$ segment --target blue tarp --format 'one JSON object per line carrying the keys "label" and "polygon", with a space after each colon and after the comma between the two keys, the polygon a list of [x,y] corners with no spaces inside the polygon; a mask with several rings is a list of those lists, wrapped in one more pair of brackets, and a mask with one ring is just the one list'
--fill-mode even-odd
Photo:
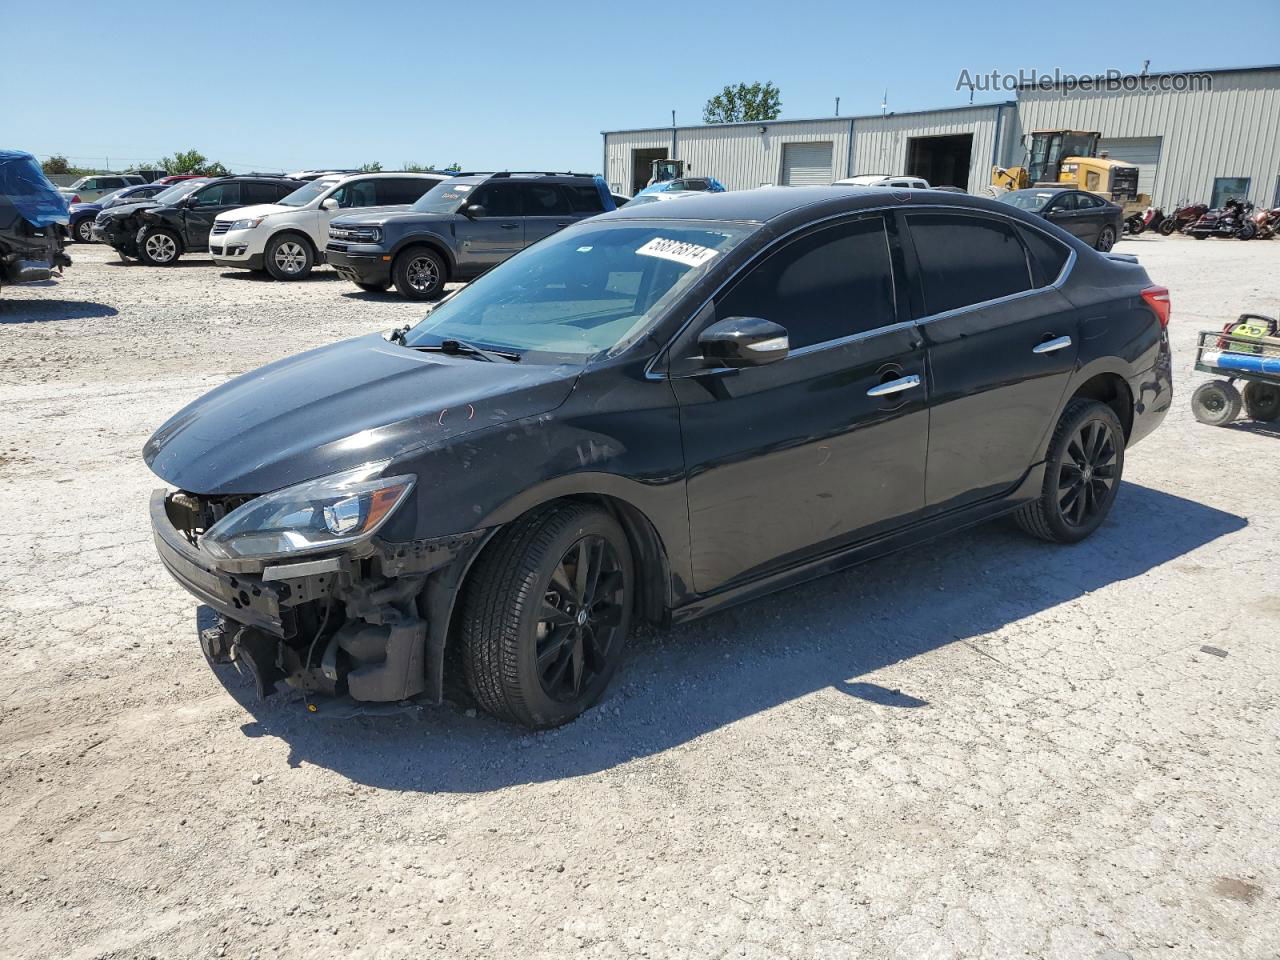
{"label": "blue tarp", "polygon": [[69,220],[67,202],[47,178],[32,155],[21,151],[0,149],[0,198],[12,203],[22,217],[36,227],[45,227],[55,223],[67,224]]}
{"label": "blue tarp", "polygon": [[691,177],[678,178],[674,180],[663,181],[647,186],[639,192],[637,196],[659,192],[678,191],[684,191],[688,189],[684,184],[689,180],[706,180],[709,184],[708,190],[703,192],[726,192],[726,188],[717,180],[711,177]]}

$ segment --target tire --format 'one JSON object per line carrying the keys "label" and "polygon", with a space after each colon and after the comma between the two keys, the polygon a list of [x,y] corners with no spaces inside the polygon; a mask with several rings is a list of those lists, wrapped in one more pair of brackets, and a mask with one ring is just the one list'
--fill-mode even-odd
{"label": "tire", "polygon": [[1247,221],[1235,231],[1234,236],[1236,240],[1247,241],[1253,239],[1257,233],[1257,225],[1251,221]]}
{"label": "tire", "polygon": [[[566,502],[536,510],[514,522],[488,545],[469,576],[462,603],[460,637],[464,676],[469,692],[485,711],[500,719],[537,729],[564,725],[593,704],[603,694],[621,658],[630,622],[634,577],[631,552],[624,532],[612,515],[596,507]],[[587,582],[590,596],[585,607],[577,602]]]}
{"label": "tire", "polygon": [[1208,234],[1204,233],[1192,233],[1191,235],[1198,240],[1203,240],[1208,238]]}
{"label": "tire", "polygon": [[75,225],[71,232],[71,236],[74,242],[83,243],[93,243],[91,232],[93,226],[94,218],[89,215],[80,219]]}
{"label": "tire", "polygon": [[1248,417],[1256,421],[1272,422],[1280,418],[1280,386],[1273,384],[1250,380],[1243,389],[1243,404]]}
{"label": "tire", "polygon": [[1222,380],[1217,380],[1202,384],[1194,391],[1191,401],[1193,414],[1198,421],[1209,425],[1220,426],[1231,422],[1239,415],[1242,403],[1241,396],[1232,384]]}
{"label": "tire", "polygon": [[1116,233],[1113,227],[1106,225],[1101,230],[1094,246],[1096,250],[1106,253],[1112,249],[1116,240]]}
{"label": "tire", "polygon": [[1126,232],[1132,235],[1139,235],[1145,231],[1146,227],[1145,223],[1140,216],[1135,215],[1128,218],[1125,222]]}
{"label": "tire", "polygon": [[177,262],[182,252],[181,240],[175,232],[166,228],[157,228],[146,231],[140,238],[137,245],[138,251],[138,259],[145,264],[153,266],[171,266]]}
{"label": "tire", "polygon": [[1172,218],[1167,218],[1159,225],[1158,232],[1163,236],[1169,236],[1178,231],[1178,222]]}
{"label": "tire", "polygon": [[1027,533],[1044,540],[1059,543],[1076,543],[1091,535],[1108,515],[1122,481],[1125,447],[1123,428],[1115,412],[1102,402],[1075,398],[1066,407],[1050,441],[1043,485],[1039,497],[1016,510],[1014,517],[1019,526]]}
{"label": "tire", "polygon": [[398,256],[392,270],[392,280],[398,292],[407,299],[423,301],[437,298],[441,293],[447,278],[447,268],[441,256],[429,248],[420,246],[408,249]]}
{"label": "tire", "polygon": [[390,285],[390,281],[379,283],[366,283],[357,281],[356,286],[362,290],[373,293],[381,293],[386,291]]}
{"label": "tire", "polygon": [[264,265],[267,273],[276,280],[291,281],[304,279],[311,273],[315,263],[315,254],[309,241],[299,234],[285,233],[272,238],[268,243],[264,252]]}

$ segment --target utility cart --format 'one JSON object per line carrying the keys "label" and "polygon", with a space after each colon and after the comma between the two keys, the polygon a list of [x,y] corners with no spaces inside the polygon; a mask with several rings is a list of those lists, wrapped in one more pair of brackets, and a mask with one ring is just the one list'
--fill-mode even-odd
{"label": "utility cart", "polygon": [[[1249,418],[1270,423],[1280,418],[1280,333],[1276,319],[1254,314],[1244,314],[1221,331],[1205,331],[1199,334],[1194,369],[1223,378],[1201,384],[1192,395],[1192,411],[1198,421],[1211,425],[1225,425],[1236,419],[1243,407]],[[1242,391],[1235,387],[1236,380],[1245,382]]]}

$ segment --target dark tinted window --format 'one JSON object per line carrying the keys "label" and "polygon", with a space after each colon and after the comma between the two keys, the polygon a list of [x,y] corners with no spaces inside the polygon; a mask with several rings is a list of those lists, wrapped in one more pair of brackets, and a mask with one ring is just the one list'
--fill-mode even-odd
{"label": "dark tinted window", "polygon": [[924,314],[930,315],[991,300],[1030,289],[1031,281],[1025,252],[1009,223],[992,219],[950,214],[915,214],[907,216],[920,267],[920,281],[925,303]]}
{"label": "dark tinted window", "polygon": [[791,243],[756,266],[715,305],[718,319],[736,316],[760,317],[785,326],[793,349],[829,341],[896,322],[888,241],[881,217],[873,217],[819,230]]}
{"label": "dark tinted window", "polygon": [[1081,193],[1077,195],[1077,201],[1078,209],[1096,209],[1102,207],[1105,201],[1101,198],[1093,195]]}
{"label": "dark tinted window", "polygon": [[275,195],[275,200],[280,200],[294,192],[299,187],[299,183],[292,181],[282,181],[272,185]]}
{"label": "dark tinted window", "polygon": [[241,205],[241,182],[225,182],[212,185],[197,192],[194,197],[194,206],[210,206]]}
{"label": "dark tinted window", "polygon": [[1035,286],[1040,287],[1050,285],[1055,281],[1065,265],[1069,255],[1069,249],[1061,243],[1048,237],[1039,231],[1031,228],[1020,226],[1019,231],[1025,242],[1031,256],[1031,263]]}
{"label": "dark tinted window", "polygon": [[274,203],[282,197],[276,184],[260,182],[245,182],[240,185],[241,189],[241,202],[246,205]]}
{"label": "dark tinted window", "polygon": [[1073,211],[1077,209],[1077,194],[1073,193],[1068,193],[1057,196],[1046,209],[1054,211]]}
{"label": "dark tinted window", "polygon": [[604,209],[599,190],[593,185],[565,185],[561,188],[567,193],[573,211],[577,213],[599,213]]}
{"label": "dark tinted window", "polygon": [[555,183],[531,183],[520,185],[524,195],[524,215],[529,216],[553,216],[570,214],[571,210],[567,197]]}
{"label": "dark tinted window", "polygon": [[395,179],[385,178],[376,180],[377,198],[378,205],[412,204],[436,183],[432,180],[411,178]]}
{"label": "dark tinted window", "polygon": [[469,203],[481,205],[485,208],[485,215],[491,217],[516,217],[521,215],[520,196],[516,185],[506,182],[489,182],[473,190]]}
{"label": "dark tinted window", "polygon": [[337,201],[340,208],[355,208],[376,206],[377,202],[377,190],[374,179],[367,179],[348,182],[339,188],[330,196]]}

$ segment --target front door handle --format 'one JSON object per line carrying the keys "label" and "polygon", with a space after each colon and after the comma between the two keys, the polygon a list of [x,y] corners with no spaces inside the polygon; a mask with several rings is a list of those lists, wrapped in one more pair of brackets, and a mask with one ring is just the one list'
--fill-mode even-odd
{"label": "front door handle", "polygon": [[1033,353],[1040,354],[1048,354],[1069,347],[1072,343],[1070,336],[1062,336],[1048,340],[1037,345],[1033,349]]}
{"label": "front door handle", "polygon": [[501,229],[508,230],[513,230],[518,228],[519,224],[509,223],[505,223],[500,225]]}
{"label": "front door handle", "polygon": [[866,391],[868,397],[881,397],[905,391],[919,386],[921,382],[919,375],[909,375],[880,384]]}

